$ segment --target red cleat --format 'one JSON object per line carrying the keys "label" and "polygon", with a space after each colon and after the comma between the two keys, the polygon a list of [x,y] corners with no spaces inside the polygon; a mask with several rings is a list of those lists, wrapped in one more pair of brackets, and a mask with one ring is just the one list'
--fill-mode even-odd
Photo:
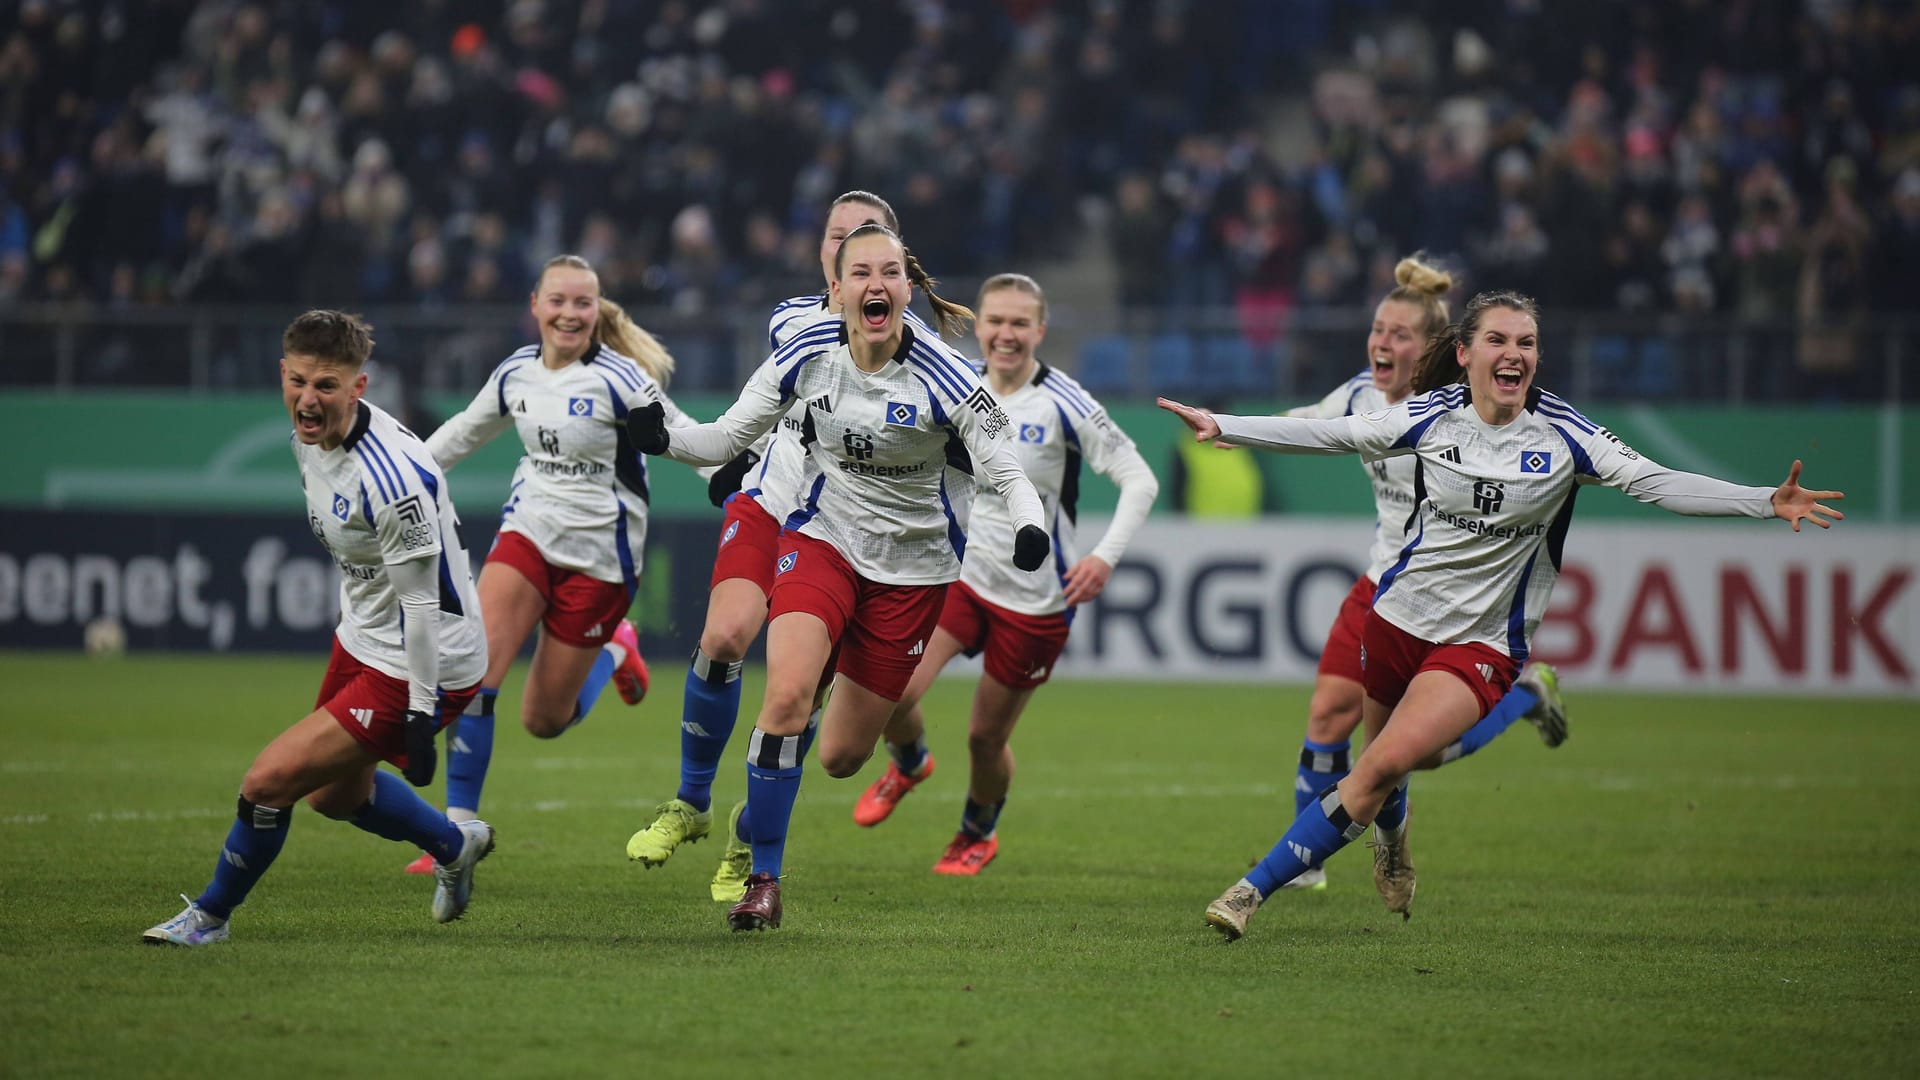
{"label": "red cleat", "polygon": [[622,700],[628,705],[637,705],[644,699],[650,684],[650,672],[641,654],[637,633],[630,621],[622,619],[612,634],[612,641],[622,646],[626,652],[626,657],[613,673],[612,680]]}
{"label": "red cleat", "polygon": [[934,758],[929,752],[917,776],[901,772],[896,764],[890,761],[886,770],[859,798],[853,812],[853,820],[858,826],[871,827],[884,821],[904,797],[916,786],[930,777],[934,770]]}
{"label": "red cleat", "polygon": [[957,834],[938,861],[932,866],[933,873],[961,876],[975,876],[996,857],[998,845],[997,837],[976,838],[962,832]]}
{"label": "red cleat", "polygon": [[778,928],[781,922],[782,908],[778,879],[769,873],[757,872],[747,878],[745,897],[729,910],[727,918],[732,930],[739,931]]}
{"label": "red cleat", "polygon": [[434,873],[438,865],[432,855],[423,853],[415,860],[406,866],[404,872],[408,874],[422,875]]}

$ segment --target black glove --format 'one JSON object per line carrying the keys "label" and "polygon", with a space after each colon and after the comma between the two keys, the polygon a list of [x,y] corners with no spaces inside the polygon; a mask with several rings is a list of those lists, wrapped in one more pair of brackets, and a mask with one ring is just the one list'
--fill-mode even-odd
{"label": "black glove", "polygon": [[636,449],[643,453],[656,456],[666,453],[669,446],[669,436],[664,417],[664,406],[657,400],[627,413],[626,423],[629,436]]}
{"label": "black glove", "polygon": [[1029,572],[1036,570],[1045,562],[1050,546],[1050,542],[1047,533],[1036,525],[1024,525],[1017,531],[1014,548],[1013,563],[1018,569]]}
{"label": "black glove", "polygon": [[710,501],[715,507],[722,507],[733,494],[740,490],[740,485],[744,477],[761,458],[748,448],[714,472],[709,479],[708,493]]}
{"label": "black glove", "polygon": [[435,740],[439,725],[435,714],[408,709],[404,723],[404,744],[407,760],[402,776],[415,787],[426,787],[433,781],[437,763],[437,751]]}

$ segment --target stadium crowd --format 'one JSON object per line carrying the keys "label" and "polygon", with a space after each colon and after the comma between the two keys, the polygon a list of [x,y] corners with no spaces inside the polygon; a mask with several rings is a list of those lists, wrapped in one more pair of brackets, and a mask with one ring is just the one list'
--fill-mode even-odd
{"label": "stadium crowd", "polygon": [[1233,306],[1256,324],[1297,309],[1357,306],[1388,288],[1397,255],[1422,247],[1465,271],[1466,281],[1522,284],[1553,305],[1632,312],[1717,312],[1842,326],[1899,308],[1920,282],[1920,82],[1897,59],[1920,48],[1920,5],[1892,0],[1679,0],[1672,2],[1198,0],[574,0],[74,3],[22,0],[0,32],[0,300],[414,304],[517,301],[542,259],[571,249],[599,266],[610,296],[690,313],[775,297],[810,279],[820,205],[848,186],[889,193],[926,261],[964,278],[1061,252],[1083,227],[1106,233],[1127,313]]}

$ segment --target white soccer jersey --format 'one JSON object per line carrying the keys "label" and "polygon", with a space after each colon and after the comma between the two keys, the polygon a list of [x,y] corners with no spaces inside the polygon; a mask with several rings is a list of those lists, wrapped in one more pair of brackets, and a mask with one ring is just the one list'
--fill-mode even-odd
{"label": "white soccer jersey", "polygon": [[538,344],[521,348],[499,365],[467,408],[444,423],[425,443],[437,461],[448,470],[512,425],[525,448],[501,516],[500,530],[521,533],[555,566],[634,589],[642,564],[650,496],[645,458],[632,447],[624,421],[628,411],[656,400],[663,402],[669,427],[694,424],[634,360],[596,344],[578,361],[555,370],[544,365]]}
{"label": "white soccer jersey", "polygon": [[[784,521],[800,505],[808,468],[806,451],[802,439],[806,409],[804,403],[796,402],[782,422],[752,446],[761,459],[742,479],[741,492],[757,501],[776,521]],[[776,305],[769,318],[769,354],[774,353],[804,329],[828,322],[839,324],[843,317],[829,309],[827,294],[793,297]],[[937,340],[937,336],[909,309],[904,320],[915,328],[915,332]],[[953,494],[956,504],[965,503],[956,487]],[[957,480],[949,476],[950,487]]]}
{"label": "white soccer jersey", "polygon": [[1376,412],[1328,420],[1219,416],[1225,442],[1305,453],[1357,452],[1367,456],[1411,455],[1416,458],[1414,513],[1396,560],[1379,578],[1373,611],[1418,638],[1437,643],[1481,642],[1523,662],[1557,576],[1576,483],[1601,483],[1676,513],[1705,516],[1772,517],[1771,488],[1735,485],[1707,476],[1670,470],[1634,452],[1561,399],[1535,389],[1518,417],[1503,426],[1489,426],[1473,410],[1469,388],[1456,384]]}
{"label": "white soccer jersey", "polygon": [[[1403,544],[1404,530],[1414,505],[1415,461],[1410,455],[1361,461],[1374,494],[1376,509],[1376,528],[1364,576],[1377,583],[1383,573],[1393,565]],[[1369,372],[1362,371],[1336,388],[1317,403],[1288,410],[1281,415],[1294,418],[1328,419],[1383,410],[1389,407],[1385,394],[1374,385]]]}
{"label": "white soccer jersey", "polygon": [[1044,615],[1065,610],[1064,576],[1078,558],[1074,533],[1082,462],[1105,477],[1145,477],[1149,489],[1129,513],[1115,512],[1114,527],[1093,552],[1110,565],[1117,563],[1131,534],[1149,508],[1155,490],[1150,469],[1127,434],[1108,417],[1103,407],[1069,375],[1041,363],[1029,383],[999,399],[1011,418],[1012,451],[1042,499],[1053,542],[1052,567],[1037,573],[1023,573],[1011,563],[1016,532],[1006,499],[996,491],[982,488],[975,498],[960,579],[992,604],[1025,614]]}
{"label": "white soccer jersey", "polygon": [[387,413],[362,401],[348,436],[332,451],[294,441],[292,445],[302,481],[311,529],[341,570],[340,622],[335,632],[342,647],[360,662],[395,678],[411,681],[405,653],[401,606],[386,567],[421,559],[437,560],[440,602],[437,630],[439,688],[462,688],[476,684],[486,672],[487,654],[483,620],[444,474],[419,439]]}
{"label": "white soccer jersey", "polygon": [[878,373],[861,373],[850,356],[843,321],[812,324],[799,332],[754,373],[737,402],[716,422],[673,431],[669,455],[699,466],[723,462],[781,421],[795,402],[803,403],[808,473],[799,507],[785,519],[784,526],[832,544],[864,579],[885,585],[929,585],[955,581],[965,541],[947,476],[949,455],[965,452],[975,470],[1008,495],[1016,522],[1044,527],[1040,501],[1006,443],[1009,418],[963,358],[936,339],[904,326],[900,350]]}

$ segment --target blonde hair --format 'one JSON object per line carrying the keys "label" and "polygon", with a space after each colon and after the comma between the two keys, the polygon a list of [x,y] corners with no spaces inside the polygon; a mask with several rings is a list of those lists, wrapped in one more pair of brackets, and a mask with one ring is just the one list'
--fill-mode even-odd
{"label": "blonde hair", "polygon": [[991,276],[982,283],[975,304],[983,304],[986,297],[993,292],[1011,290],[1024,293],[1032,297],[1038,304],[1038,318],[1041,325],[1047,322],[1047,301],[1043,290],[1037,281],[1028,275],[1014,272],[1007,272]]}
{"label": "blonde hair", "polygon": [[935,291],[938,282],[928,274],[911,251],[893,230],[882,224],[869,222],[849,232],[835,256],[835,276],[843,271],[846,246],[857,238],[877,234],[886,236],[899,246],[903,255],[907,276],[911,284],[924,291],[934,311],[936,328],[944,335],[959,335],[975,317],[974,312],[964,305],[940,297]]}
{"label": "blonde hair", "polygon": [[1449,323],[1449,310],[1444,298],[1455,284],[1451,274],[1424,261],[1425,252],[1417,252],[1400,260],[1393,269],[1397,285],[1382,301],[1400,301],[1410,303],[1420,308],[1423,315],[1422,336],[1431,336]]}
{"label": "blonde hair", "polygon": [[[597,301],[598,313],[593,336],[595,343],[632,359],[656,382],[664,388],[670,380],[676,366],[674,359],[661,342],[632,319],[621,305],[602,295]],[[589,261],[577,254],[563,254],[549,259],[543,266],[535,285],[536,291],[549,270],[559,267],[581,270],[594,275],[597,283],[598,275]]]}

